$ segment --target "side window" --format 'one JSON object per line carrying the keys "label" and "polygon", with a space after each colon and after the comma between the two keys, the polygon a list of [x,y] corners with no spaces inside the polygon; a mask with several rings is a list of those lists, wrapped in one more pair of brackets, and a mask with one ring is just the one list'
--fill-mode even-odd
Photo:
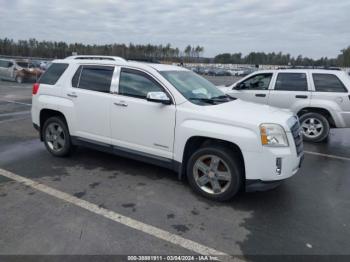
{"label": "side window", "polygon": [[269,88],[270,82],[272,78],[272,73],[268,73],[264,74],[261,74],[255,75],[250,78],[246,79],[245,81],[241,82],[240,87],[245,90],[266,90]]}
{"label": "side window", "polygon": [[72,79],[72,87],[78,87],[80,77],[82,68],[82,66],[79,66],[79,67],[74,75]]}
{"label": "side window", "polygon": [[78,85],[78,88],[83,89],[100,92],[106,93],[110,93],[110,89],[114,68],[115,67],[107,66],[83,66],[81,71],[80,78]]}
{"label": "side window", "polygon": [[60,63],[53,63],[47,70],[40,79],[39,82],[39,83],[51,85],[57,84],[56,83],[68,67],[68,64]]}
{"label": "side window", "polygon": [[0,67],[4,68],[8,68],[9,61],[8,63],[8,61],[0,60]]}
{"label": "side window", "polygon": [[347,92],[347,91],[344,85],[341,81],[336,75],[330,74],[312,74],[316,92]]}
{"label": "side window", "polygon": [[276,82],[275,86],[275,90],[286,91],[307,91],[308,89],[307,81],[307,77],[305,73],[279,73]]}
{"label": "side window", "polygon": [[119,87],[119,94],[129,96],[140,98],[146,98],[148,92],[152,92],[163,91],[162,87],[158,83],[145,73],[136,70],[126,69],[122,69],[120,74]]}

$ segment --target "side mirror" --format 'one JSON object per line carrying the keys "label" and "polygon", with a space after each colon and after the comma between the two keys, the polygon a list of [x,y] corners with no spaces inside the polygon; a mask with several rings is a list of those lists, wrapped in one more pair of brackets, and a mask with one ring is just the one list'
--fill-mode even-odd
{"label": "side mirror", "polygon": [[163,92],[150,92],[148,93],[147,94],[147,98],[146,96],[147,101],[159,103],[161,103],[165,105],[170,105],[171,103],[171,101],[167,95]]}
{"label": "side mirror", "polygon": [[233,88],[236,90],[241,90],[245,88],[245,84],[243,83],[237,83]]}

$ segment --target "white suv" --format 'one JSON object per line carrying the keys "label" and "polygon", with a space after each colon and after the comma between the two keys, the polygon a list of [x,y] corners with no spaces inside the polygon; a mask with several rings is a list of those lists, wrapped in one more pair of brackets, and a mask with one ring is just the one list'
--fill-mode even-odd
{"label": "white suv", "polygon": [[74,145],[82,145],[166,167],[178,172],[179,178],[186,176],[193,189],[206,197],[217,200],[228,200],[243,189],[250,191],[262,190],[274,187],[281,181],[297,173],[303,157],[303,148],[298,119],[291,113],[275,108],[234,99],[226,95],[205,79],[188,70],[180,67],[160,64],[150,64],[127,61],[118,57],[98,57],[77,56],[54,61],[38,83],[33,86],[32,119],[35,128],[39,130],[41,139],[50,153],[56,156],[67,156]]}
{"label": "white suv", "polygon": [[346,128],[350,127],[350,78],[346,72],[333,70],[315,70],[289,69],[287,70],[277,70],[259,71],[249,75],[231,86],[220,88],[226,93],[233,97],[239,98],[248,101],[289,109],[300,117],[300,121],[304,136],[304,141],[317,142],[324,141],[328,136],[330,128]]}

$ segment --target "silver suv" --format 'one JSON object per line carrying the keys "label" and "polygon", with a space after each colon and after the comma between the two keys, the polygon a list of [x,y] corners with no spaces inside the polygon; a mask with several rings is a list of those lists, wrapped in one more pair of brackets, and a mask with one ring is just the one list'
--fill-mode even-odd
{"label": "silver suv", "polygon": [[18,83],[22,83],[25,81],[37,81],[43,72],[41,69],[37,68],[33,64],[26,60],[8,59],[0,59],[0,79],[6,80],[15,81]]}
{"label": "silver suv", "polygon": [[230,86],[221,88],[231,96],[245,100],[277,107],[289,109],[299,116],[301,125],[303,132],[305,141],[316,142],[320,142],[326,140],[329,134],[330,128],[346,128],[350,127],[350,78],[346,72],[333,70],[315,70],[290,69],[286,70],[274,70],[258,71],[249,75]]}

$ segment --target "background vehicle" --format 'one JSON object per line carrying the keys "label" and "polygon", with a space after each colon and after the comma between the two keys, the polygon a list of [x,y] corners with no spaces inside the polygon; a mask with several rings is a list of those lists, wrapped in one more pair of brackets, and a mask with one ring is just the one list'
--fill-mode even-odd
{"label": "background vehicle", "polygon": [[42,73],[41,69],[36,67],[36,65],[26,60],[4,59],[0,59],[0,79],[15,81],[18,83],[21,83],[25,81],[34,81],[38,80]]}
{"label": "background vehicle", "polygon": [[341,128],[350,127],[350,98],[349,94],[350,86],[350,79],[344,71],[326,70],[316,70],[289,69],[285,70],[278,70],[258,71],[242,79],[229,87],[223,89],[228,95],[245,100],[283,108],[289,109],[299,116],[304,135],[305,141],[317,142],[324,141],[328,136],[330,128]]}
{"label": "background vehicle", "polygon": [[129,62],[117,57],[105,57],[80,56],[54,61],[38,83],[33,86],[32,120],[49,152],[56,156],[67,156],[74,145],[82,145],[166,167],[178,172],[180,178],[186,176],[190,184],[195,191],[209,198],[217,200],[226,200],[231,198],[241,190],[260,190],[274,187],[298,171],[303,157],[303,146],[299,130],[299,122],[293,114],[273,108],[233,99],[226,95],[205,79],[190,71],[181,67],[166,65]]}

